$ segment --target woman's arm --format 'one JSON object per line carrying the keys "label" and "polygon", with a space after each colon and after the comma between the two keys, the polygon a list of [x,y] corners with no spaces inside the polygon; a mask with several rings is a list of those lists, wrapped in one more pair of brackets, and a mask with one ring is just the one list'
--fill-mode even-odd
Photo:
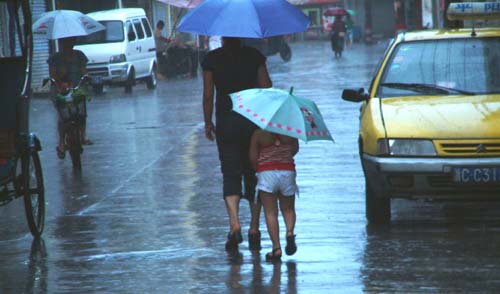
{"label": "woman's arm", "polygon": [[258,87],[259,88],[268,88],[272,87],[272,82],[269,76],[269,75],[266,64],[265,63],[258,67],[257,77]]}
{"label": "woman's arm", "polygon": [[251,166],[255,171],[257,169],[258,161],[257,163],[259,152],[259,146],[258,139],[260,131],[256,130],[253,134],[251,138],[249,153],[249,158]]}
{"label": "woman's arm", "polygon": [[213,141],[215,136],[215,128],[212,120],[214,96],[214,87],[213,76],[212,72],[208,71],[203,71],[203,110],[205,126],[205,134],[208,140]]}

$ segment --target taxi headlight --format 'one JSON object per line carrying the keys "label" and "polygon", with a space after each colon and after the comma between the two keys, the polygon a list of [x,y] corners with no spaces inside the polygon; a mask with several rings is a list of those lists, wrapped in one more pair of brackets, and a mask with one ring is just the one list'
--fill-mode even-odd
{"label": "taxi headlight", "polygon": [[437,156],[433,143],[429,140],[407,139],[380,139],[377,143],[377,155],[382,156]]}
{"label": "taxi headlight", "polygon": [[125,54],[121,54],[119,55],[114,55],[110,57],[110,61],[108,62],[113,63],[119,63],[124,62],[126,61],[126,57]]}

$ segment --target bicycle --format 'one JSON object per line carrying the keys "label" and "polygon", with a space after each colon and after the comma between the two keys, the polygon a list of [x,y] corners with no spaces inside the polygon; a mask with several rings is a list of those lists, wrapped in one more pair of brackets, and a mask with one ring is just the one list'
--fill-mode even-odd
{"label": "bicycle", "polygon": [[7,44],[14,43],[19,50],[7,49],[4,55],[0,56],[0,189],[0,206],[6,205],[17,198],[23,197],[26,217],[31,234],[36,238],[40,237],[44,229],[45,209],[43,176],[40,159],[38,153],[41,149],[40,141],[34,134],[29,132],[29,106],[31,82],[31,62],[33,54],[33,47],[31,26],[22,26],[21,19],[26,23],[31,24],[31,12],[28,0],[15,0],[12,7],[20,7],[16,10],[9,10],[7,14],[8,18],[13,20],[13,26],[9,28],[13,33],[9,38]]}
{"label": "bicycle", "polygon": [[[88,94],[82,87],[91,80],[90,76],[84,74],[76,86],[72,87],[65,84],[60,91],[54,96],[53,101],[56,107],[60,119],[63,125],[63,129],[65,146],[65,150],[68,150],[73,164],[73,168],[77,169],[81,169],[81,155],[83,152],[83,145],[81,140],[82,136],[82,127],[85,123],[86,115],[86,102],[88,99]],[[49,81],[55,86],[56,81],[52,78],[48,78],[44,80],[44,85]]]}

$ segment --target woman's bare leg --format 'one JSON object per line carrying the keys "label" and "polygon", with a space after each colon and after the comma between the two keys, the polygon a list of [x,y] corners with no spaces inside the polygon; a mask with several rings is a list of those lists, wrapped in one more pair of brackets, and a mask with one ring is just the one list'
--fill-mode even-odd
{"label": "woman's bare leg", "polygon": [[240,196],[236,195],[229,195],[224,198],[229,219],[230,231],[232,233],[241,230],[241,226],[239,222],[239,208]]}

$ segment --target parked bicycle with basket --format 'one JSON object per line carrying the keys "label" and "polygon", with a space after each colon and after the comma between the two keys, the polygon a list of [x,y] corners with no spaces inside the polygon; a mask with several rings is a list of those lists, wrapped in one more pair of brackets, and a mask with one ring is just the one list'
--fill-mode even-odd
{"label": "parked bicycle with basket", "polygon": [[41,149],[41,144],[37,137],[29,131],[29,101],[30,97],[32,50],[33,45],[31,28],[27,24],[31,24],[31,14],[28,0],[0,0],[6,4],[8,8],[6,14],[9,31],[14,33],[8,35],[3,52],[0,56],[0,186],[0,206],[6,205],[16,198],[23,197],[26,217],[31,233],[34,237],[40,237],[43,231],[45,212],[44,187],[41,163],[38,153]]}

